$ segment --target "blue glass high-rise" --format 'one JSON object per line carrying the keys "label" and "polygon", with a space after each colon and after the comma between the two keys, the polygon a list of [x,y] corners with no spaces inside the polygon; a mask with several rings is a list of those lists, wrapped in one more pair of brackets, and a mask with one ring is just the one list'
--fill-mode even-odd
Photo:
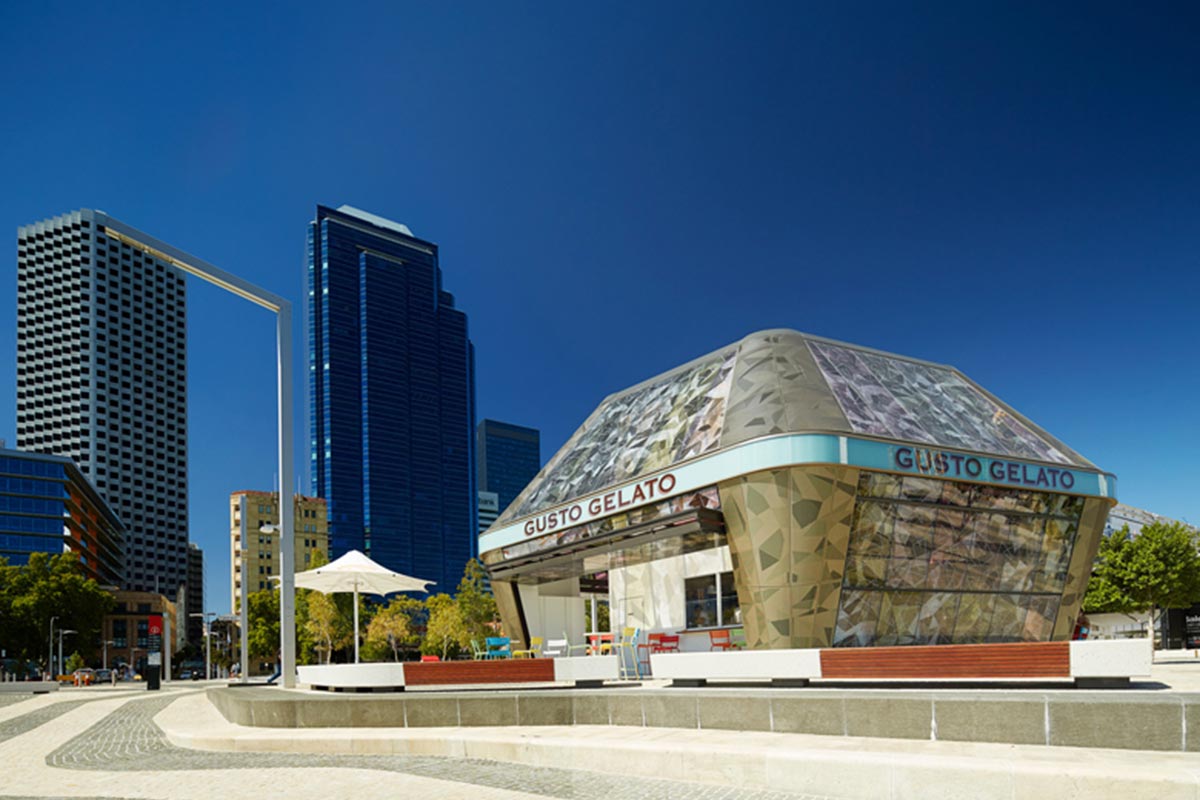
{"label": "blue glass high-rise", "polygon": [[484,418],[478,425],[476,439],[477,477],[479,490],[498,494],[498,508],[501,514],[537,474],[541,467],[540,450],[540,432],[535,429]]}
{"label": "blue glass high-rise", "polygon": [[468,335],[466,314],[454,307],[454,297],[443,289],[436,245],[415,237],[406,226],[345,206],[335,209],[319,206],[308,236],[308,287],[311,466],[313,492],[327,501],[331,557],[357,548],[388,568],[437,583],[437,591],[453,592],[476,548],[476,495],[473,452],[474,406],[474,351]]}

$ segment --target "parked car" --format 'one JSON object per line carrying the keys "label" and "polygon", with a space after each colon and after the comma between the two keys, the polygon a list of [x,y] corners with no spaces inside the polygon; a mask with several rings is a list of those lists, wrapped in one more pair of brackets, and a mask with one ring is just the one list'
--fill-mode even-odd
{"label": "parked car", "polygon": [[98,683],[107,683],[111,681],[111,670],[107,669],[100,669],[95,671],[95,681]]}
{"label": "parked car", "polygon": [[179,675],[179,680],[193,680],[198,679],[193,670],[189,669],[182,669]]}

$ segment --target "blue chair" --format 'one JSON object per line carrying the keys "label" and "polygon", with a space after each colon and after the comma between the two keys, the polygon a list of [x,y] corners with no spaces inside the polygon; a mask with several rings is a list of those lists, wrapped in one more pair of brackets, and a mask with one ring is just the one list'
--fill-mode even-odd
{"label": "blue chair", "polygon": [[486,643],[486,655],[487,659],[506,659],[511,657],[511,641],[509,637],[487,637],[485,641]]}

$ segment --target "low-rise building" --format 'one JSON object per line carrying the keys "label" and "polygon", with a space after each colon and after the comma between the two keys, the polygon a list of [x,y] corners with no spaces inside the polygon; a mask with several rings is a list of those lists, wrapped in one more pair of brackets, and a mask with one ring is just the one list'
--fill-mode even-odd
{"label": "low-rise building", "polygon": [[127,664],[139,673],[144,673],[149,653],[171,642],[176,652],[179,648],[181,632],[176,604],[159,593],[119,590],[114,593],[115,607],[104,619],[102,629],[103,641],[107,643],[107,666],[111,668]]}
{"label": "low-rise building", "polygon": [[70,551],[77,552],[84,574],[103,585],[123,586],[125,582],[124,540],[125,528],[121,521],[69,457],[0,448],[0,555],[14,565],[24,565],[35,551],[54,554]]}
{"label": "low-rise building", "polygon": [[[230,494],[230,525],[232,574],[231,583],[231,608],[236,611],[239,607],[244,559],[248,593],[273,588],[271,577],[280,574],[279,533],[269,526],[279,526],[278,494],[273,492],[240,491]],[[297,572],[309,569],[317,552],[327,558],[329,550],[328,527],[325,499],[296,494],[294,498],[294,524],[295,568]],[[247,540],[244,547],[240,539],[244,514]]]}

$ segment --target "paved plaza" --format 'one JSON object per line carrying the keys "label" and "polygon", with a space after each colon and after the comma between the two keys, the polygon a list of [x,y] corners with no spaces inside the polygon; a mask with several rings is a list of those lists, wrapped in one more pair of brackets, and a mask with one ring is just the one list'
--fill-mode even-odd
{"label": "paved plaza", "polygon": [[153,718],[177,700],[202,698],[201,689],[169,687],[158,693],[95,689],[38,696],[3,696],[0,705],[0,800],[29,797],[179,798],[232,796],[322,798],[354,796],[356,800],[405,794],[433,798],[643,798],[719,800],[812,800],[814,795],[742,789],[736,786],[634,778],[579,769],[540,767],[480,759],[419,756],[205,752],[171,745]]}

